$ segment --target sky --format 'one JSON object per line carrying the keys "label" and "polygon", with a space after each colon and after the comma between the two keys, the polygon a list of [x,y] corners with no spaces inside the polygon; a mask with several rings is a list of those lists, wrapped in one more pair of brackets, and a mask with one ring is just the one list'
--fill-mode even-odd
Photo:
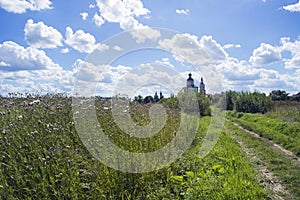
{"label": "sky", "polygon": [[226,90],[270,92],[279,88],[292,94],[300,91],[300,0],[294,0],[190,0],[71,0],[0,0],[0,94],[5,95],[10,92],[31,93],[69,93],[96,94],[102,96],[109,96],[128,91],[130,96],[151,94],[155,91],[163,91],[163,93],[172,93],[185,86],[188,72],[192,72],[195,84],[199,86],[199,79],[203,77],[209,94]]}

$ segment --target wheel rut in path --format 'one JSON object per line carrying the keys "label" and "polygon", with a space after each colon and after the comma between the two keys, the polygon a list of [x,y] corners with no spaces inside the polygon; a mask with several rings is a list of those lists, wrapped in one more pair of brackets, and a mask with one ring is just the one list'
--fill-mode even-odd
{"label": "wheel rut in path", "polygon": [[249,134],[254,136],[255,137],[260,139],[264,142],[275,147],[287,155],[292,159],[296,161],[300,164],[300,158],[298,157],[292,152],[275,143],[271,140],[269,140],[259,135],[259,134],[252,131],[248,130],[244,128],[238,124],[230,120],[226,119],[226,121],[230,122],[232,124],[237,127],[241,130]]}
{"label": "wheel rut in path", "polygon": [[269,191],[272,192],[268,195],[270,195],[272,199],[281,200],[285,200],[287,196],[291,196],[290,193],[285,187],[281,181],[279,181],[277,177],[270,171],[267,168],[263,163],[263,161],[253,152],[249,149],[247,147],[244,143],[244,142],[240,140],[233,134],[231,130],[229,130],[225,125],[224,128],[233,138],[238,143],[241,148],[245,153],[250,161],[255,167],[255,170],[258,171],[260,184]]}

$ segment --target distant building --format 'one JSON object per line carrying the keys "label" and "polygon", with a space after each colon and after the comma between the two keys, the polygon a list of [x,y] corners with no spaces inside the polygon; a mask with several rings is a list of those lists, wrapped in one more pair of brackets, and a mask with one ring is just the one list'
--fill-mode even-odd
{"label": "distant building", "polygon": [[[192,74],[190,73],[187,75],[189,76],[186,83],[186,87],[183,88],[184,91],[198,92],[198,87],[194,85],[194,79],[192,78]],[[204,82],[202,77],[201,76],[201,81],[199,86],[200,90],[199,92],[205,95],[206,95],[206,91]]]}
{"label": "distant building", "polygon": [[200,93],[204,94],[205,96],[206,94],[205,85],[203,81],[203,79],[201,76],[200,89]]}
{"label": "distant building", "polygon": [[190,73],[188,74],[189,76],[186,83],[186,87],[183,89],[186,91],[198,92],[198,86],[197,88],[194,84],[194,79],[192,78],[192,74]]}

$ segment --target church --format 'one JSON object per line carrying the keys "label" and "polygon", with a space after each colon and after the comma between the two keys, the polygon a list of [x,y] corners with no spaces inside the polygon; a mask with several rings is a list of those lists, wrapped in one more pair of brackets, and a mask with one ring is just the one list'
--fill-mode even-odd
{"label": "church", "polygon": [[[198,87],[194,85],[194,79],[192,78],[192,74],[190,73],[187,75],[189,76],[186,83],[186,88],[185,86],[184,91],[198,92]],[[205,85],[203,81],[203,79],[201,76],[201,81],[199,87],[199,92],[205,95],[206,95]]]}

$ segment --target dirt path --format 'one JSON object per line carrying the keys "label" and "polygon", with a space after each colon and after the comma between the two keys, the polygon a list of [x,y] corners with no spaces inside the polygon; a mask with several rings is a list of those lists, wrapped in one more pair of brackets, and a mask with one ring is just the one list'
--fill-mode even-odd
{"label": "dirt path", "polygon": [[242,149],[246,154],[250,161],[255,167],[259,174],[259,180],[262,185],[269,191],[272,193],[270,195],[272,199],[283,200],[284,200],[286,196],[290,196],[290,194],[286,188],[284,186],[272,172],[268,170],[261,160],[257,157],[255,153],[251,152],[241,140],[237,139],[237,137],[233,134],[231,130],[230,130],[226,127],[224,127],[225,130],[229,132],[232,137],[236,140]]}
{"label": "dirt path", "polygon": [[267,139],[252,131],[250,131],[244,128],[238,124],[233,122],[234,121],[226,120],[231,123],[235,126],[247,133],[253,135],[253,136],[262,140],[266,143],[273,146],[277,148],[287,155],[289,156],[294,160],[298,161],[300,164],[300,158],[298,157],[290,151],[286,149],[285,149],[279,145],[270,140]]}

